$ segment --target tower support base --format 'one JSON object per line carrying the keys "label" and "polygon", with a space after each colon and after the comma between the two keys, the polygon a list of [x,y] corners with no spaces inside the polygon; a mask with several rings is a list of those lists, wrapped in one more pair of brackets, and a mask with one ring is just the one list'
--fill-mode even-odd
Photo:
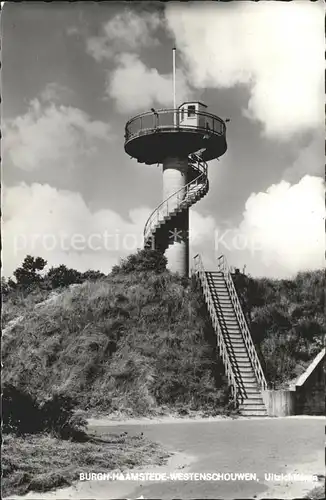
{"label": "tower support base", "polygon": [[[189,210],[183,207],[172,220],[173,221],[169,233],[169,242],[170,244],[165,253],[168,260],[167,266],[170,271],[185,276],[189,276]],[[186,194],[185,187],[188,181],[188,158],[172,157],[167,157],[163,163],[163,199],[165,200],[178,191],[178,196],[168,200],[168,212],[171,213],[177,206]]]}

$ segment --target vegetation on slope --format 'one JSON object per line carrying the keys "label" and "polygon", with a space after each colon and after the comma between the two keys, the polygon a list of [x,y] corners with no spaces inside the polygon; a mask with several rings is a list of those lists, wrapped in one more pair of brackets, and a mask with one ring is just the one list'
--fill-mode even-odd
{"label": "vegetation on slope", "polygon": [[93,282],[88,281],[76,288],[59,295],[56,300],[27,313],[23,322],[17,323],[5,337],[3,356],[5,368],[4,380],[22,390],[29,391],[41,399],[56,391],[77,401],[80,408],[102,412],[121,412],[131,415],[145,415],[165,409],[200,410],[212,414],[224,411],[228,401],[228,392],[221,365],[215,351],[213,334],[203,314],[203,301],[200,291],[192,281],[177,277],[164,270],[166,264],[159,253],[140,251],[136,259],[132,256],[114,269],[111,275]]}
{"label": "vegetation on slope", "polygon": [[326,330],[326,320],[324,312],[324,294],[325,278],[324,271],[299,272],[293,280],[254,279],[239,273],[234,274],[233,278],[248,321],[253,339],[259,353],[267,380],[276,387],[283,385],[300,375],[323,347]]}

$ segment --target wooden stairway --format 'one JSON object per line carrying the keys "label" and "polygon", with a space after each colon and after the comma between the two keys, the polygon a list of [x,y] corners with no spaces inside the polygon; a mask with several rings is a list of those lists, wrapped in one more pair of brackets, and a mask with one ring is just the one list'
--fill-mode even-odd
{"label": "wooden stairway", "polygon": [[[229,271],[224,256],[219,259],[219,270],[214,272],[205,271],[200,260],[201,270],[199,264],[197,255],[197,271],[203,290],[214,328],[217,334],[218,346],[221,353],[221,348],[228,353],[223,359],[230,384],[236,386],[233,391],[240,413],[244,416],[267,416],[267,411],[262,398],[261,390],[266,389],[267,385],[239,300]],[[232,377],[227,373],[232,371]]]}

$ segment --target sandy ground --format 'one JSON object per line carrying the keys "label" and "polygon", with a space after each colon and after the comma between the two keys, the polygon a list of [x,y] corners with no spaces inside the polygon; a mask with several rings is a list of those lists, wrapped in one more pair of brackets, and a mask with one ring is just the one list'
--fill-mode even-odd
{"label": "sandy ground", "polygon": [[[239,420],[243,421],[248,420],[252,421],[254,419],[255,421],[262,420],[264,421],[269,420],[275,420],[279,417],[230,417],[225,416],[203,417],[198,416],[192,417],[177,417],[170,415],[172,416],[166,416],[150,418],[132,419],[113,419],[106,417],[100,417],[88,418],[87,420],[90,427],[114,426],[137,425],[173,424],[181,424],[193,422],[204,423],[232,420]],[[321,416],[311,416],[299,415],[297,416],[292,416],[286,417],[286,420],[313,420],[326,421],[325,417]]]}
{"label": "sandy ground", "polygon": [[286,499],[302,498],[316,486],[323,483],[285,482],[269,482],[264,479],[264,472],[272,472],[276,474],[325,474],[324,457],[324,428],[325,418],[321,417],[300,417],[275,418],[235,419],[219,417],[200,419],[164,417],[157,419],[114,421],[105,418],[89,420],[90,428],[99,434],[109,431],[111,427],[115,427],[114,432],[126,431],[130,434],[142,432],[150,439],[161,443],[166,450],[175,452],[165,466],[133,469],[143,472],[236,472],[240,471],[253,472],[257,470],[258,482],[222,482],[214,483],[207,481],[196,482],[184,481],[153,482],[115,481],[81,481],[70,487],[47,493],[30,493],[24,496],[13,496],[9,499],[62,500],[85,500],[91,498],[95,500],[150,498],[160,498],[164,499],[177,498],[189,499],[198,498],[232,499],[237,498],[258,499]]}

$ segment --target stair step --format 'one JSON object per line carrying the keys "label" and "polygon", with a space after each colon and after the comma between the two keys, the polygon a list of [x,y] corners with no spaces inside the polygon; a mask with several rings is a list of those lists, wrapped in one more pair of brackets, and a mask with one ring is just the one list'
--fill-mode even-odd
{"label": "stair step", "polygon": [[250,359],[247,352],[245,348],[242,347],[238,348],[234,348],[234,346],[227,344],[229,346],[230,350],[230,352],[240,359],[245,358],[250,362]]}
{"label": "stair step", "polygon": [[226,292],[220,292],[216,290],[212,291],[211,292],[212,296],[215,298],[222,304],[228,305],[232,305],[233,304],[229,296]]}
{"label": "stair step", "polygon": [[264,405],[262,398],[263,397],[259,394],[254,394],[253,396],[251,393],[249,397],[247,392],[246,394],[246,398],[243,402],[242,404],[244,405],[251,404],[262,404]]}
{"label": "stair step", "polygon": [[247,372],[253,373],[253,371],[250,363],[249,360],[247,362],[246,358],[239,358],[236,356],[231,354],[230,356],[229,356],[231,360],[233,360],[235,364],[235,368],[236,368],[242,372],[243,374],[247,374]]}
{"label": "stair step", "polygon": [[255,403],[250,404],[246,404],[246,402],[245,402],[239,405],[240,412],[242,410],[259,411],[266,412],[266,408],[263,403],[259,404]]}
{"label": "stair step", "polygon": [[[251,366],[249,362],[246,363],[245,360],[243,360],[239,361],[239,360],[235,358],[235,369],[236,369],[240,372],[242,376],[245,375],[253,374],[253,371]],[[229,358],[233,359],[232,357]]]}
{"label": "stair step", "polygon": [[250,363],[250,359],[246,351],[242,352],[237,351],[239,352],[232,351],[232,349],[230,349],[230,354],[231,354],[238,359],[239,362],[243,362],[246,361],[249,365]]}
{"label": "stair step", "polygon": [[265,407],[253,407],[255,406],[249,407],[245,407],[241,405],[239,405],[239,410],[242,415],[244,411],[248,415],[249,412],[255,414],[258,412],[257,414],[260,415],[267,415],[267,411]]}
{"label": "stair step", "polygon": [[234,321],[237,325],[237,317],[233,309],[231,308],[227,308],[223,305],[219,303],[215,303],[216,308],[217,312],[227,320],[230,321]]}
{"label": "stair step", "polygon": [[253,372],[250,362],[245,358],[240,358],[236,356],[230,356],[232,359],[235,358],[237,368],[242,372],[244,373],[250,371],[250,373],[254,373]]}
{"label": "stair step", "polygon": [[242,416],[252,417],[259,416],[265,416],[267,417],[268,415],[266,410],[253,410],[241,409],[240,412]]}

